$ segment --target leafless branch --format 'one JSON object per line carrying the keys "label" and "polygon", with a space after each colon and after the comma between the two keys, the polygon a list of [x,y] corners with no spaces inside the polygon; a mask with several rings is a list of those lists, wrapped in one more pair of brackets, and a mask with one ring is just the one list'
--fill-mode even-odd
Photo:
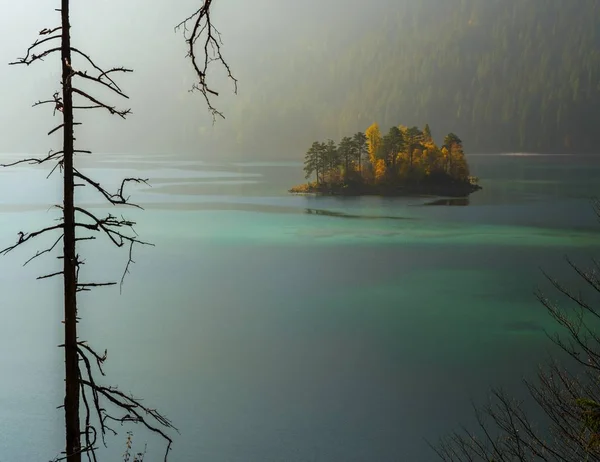
{"label": "leafless branch", "polygon": [[[226,69],[229,79],[234,83],[234,92],[237,93],[237,80],[233,75],[231,69],[221,53],[222,40],[220,34],[211,21],[211,8],[212,0],[204,0],[203,4],[198,10],[178,24],[175,28],[175,32],[183,28],[183,33],[188,49],[187,57],[191,59],[192,65],[198,81],[192,86],[191,91],[199,91],[203,96],[214,122],[217,116],[223,118],[225,116],[213,106],[211,100],[211,96],[218,96],[218,93],[210,87],[207,81],[207,73],[211,62],[217,61]],[[196,43],[203,39],[203,49],[204,61],[200,62],[196,53]],[[191,32],[189,26],[191,23]]]}
{"label": "leafless branch", "polygon": [[[129,99],[129,97],[119,89],[109,82],[107,82],[98,77],[91,76],[84,72],[78,71],[74,71],[73,75],[78,76],[84,79],[95,82],[99,84],[104,86],[117,94],[122,97]],[[106,76],[105,72],[100,75]]]}
{"label": "leafless branch", "polygon": [[51,231],[59,229],[63,229],[63,225],[59,224],[54,226],[48,227],[41,230],[30,233],[26,233],[20,232],[18,234],[18,238],[17,243],[4,249],[0,251],[0,255],[5,255],[7,254],[16,248],[22,245],[28,241],[36,237]]}
{"label": "leafless branch", "polygon": [[78,283],[77,286],[77,292],[85,292],[89,291],[93,288],[104,287],[113,286],[117,284],[116,282],[108,282],[106,283]]}
{"label": "leafless branch", "polygon": [[121,91],[120,87],[116,83],[108,74],[116,72],[129,73],[133,72],[132,70],[123,67],[113,68],[106,71],[101,68],[93,61],[89,55],[76,48],[71,47],[71,51],[85,58],[92,67],[100,73],[99,79],[106,77],[109,82],[118,90]]}
{"label": "leafless branch", "polygon": [[131,109],[119,110],[114,107],[106,105],[98,100],[87,93],[75,87],[72,87],[72,92],[80,95],[84,97],[90,101],[96,106],[106,109],[110,114],[117,115],[124,119],[125,119],[128,114],[131,114]]}
{"label": "leafless branch", "polygon": [[47,279],[55,277],[63,274],[63,271],[58,271],[60,272],[57,272],[41,276],[40,276],[35,279],[40,280]]}
{"label": "leafless branch", "polygon": [[15,166],[22,164],[27,164],[31,165],[42,164],[48,161],[55,159],[59,156],[63,154],[63,151],[54,152],[51,150],[45,158],[29,158],[21,159],[17,161],[7,164],[0,164],[0,167],[4,167],[3,168]]}
{"label": "leafless branch", "polygon": [[62,240],[64,235],[61,235],[50,247],[42,251],[37,251],[36,254],[24,263],[23,266],[25,266],[35,259],[41,256],[42,255],[53,251],[56,246]]}
{"label": "leafless branch", "polygon": [[140,183],[148,185],[148,179],[134,178],[127,178],[123,179],[120,187],[115,194],[111,194],[97,182],[93,180],[76,169],[74,171],[74,176],[84,181],[103,195],[107,201],[113,205],[125,205],[141,209],[143,208],[137,204],[129,203],[129,197],[123,196],[125,185],[128,183]]}
{"label": "leafless branch", "polygon": [[[102,365],[106,359],[106,352],[100,356],[84,342],[79,342],[78,355],[84,364],[87,378],[81,377],[79,382],[84,389],[83,394],[90,393],[103,440],[107,429],[106,423],[110,420],[122,423],[129,422],[140,423],[150,431],[161,436],[168,443],[164,458],[166,462],[172,443],[172,438],[161,428],[176,430],[171,421],[157,411],[142,404],[139,399],[121,392],[118,388],[102,386],[96,382],[88,354],[94,358],[99,369],[103,374]],[[102,406],[100,402],[102,397],[109,402],[119,411],[124,413],[120,416],[115,416]]]}
{"label": "leafless branch", "polygon": [[117,247],[122,247],[127,242],[131,242],[144,245],[153,245],[153,244],[142,241],[135,236],[130,236],[118,230],[121,228],[129,228],[132,232],[135,222],[127,220],[123,218],[119,219],[110,214],[103,218],[99,218],[87,210],[80,207],[75,207],[75,211],[84,215],[91,219],[93,224],[77,222],[76,226],[95,231],[103,231]]}
{"label": "leafless branch", "polygon": [[88,345],[87,342],[82,341],[78,343],[79,347],[84,349],[94,357],[101,375],[106,376],[103,369],[103,365],[107,358],[107,352],[106,348],[102,355],[99,354]]}
{"label": "leafless branch", "polygon": [[30,55],[33,50],[37,47],[45,43],[54,40],[59,39],[62,37],[59,35],[51,35],[51,33],[47,33],[49,34],[39,34],[42,35],[49,35],[49,36],[43,39],[36,39],[32,45],[27,49],[26,56],[23,58],[19,58],[17,63],[16,61],[15,64],[19,63],[26,62],[30,59]]}
{"label": "leafless branch", "polygon": [[23,58],[20,58],[16,61],[8,63],[10,65],[18,65],[23,64],[28,66],[32,64],[36,61],[41,60],[51,54],[62,51],[60,47],[57,47],[46,50],[38,55],[34,54],[29,55],[29,51],[27,56]]}
{"label": "leafless branch", "polygon": [[62,158],[58,161],[57,161],[55,165],[50,171],[46,177],[47,180],[54,172],[58,167],[62,172],[63,163],[63,159]]}
{"label": "leafless branch", "polygon": [[122,290],[125,278],[128,273],[129,275],[129,269],[131,264],[135,264],[135,262],[132,257],[133,247],[134,243],[132,240],[130,243],[128,256],[128,260],[121,278],[120,283],[120,292],[122,292]]}
{"label": "leafless branch", "polygon": [[[47,135],[49,136],[51,135],[60,129],[64,127],[64,124],[60,124],[52,129]],[[81,123],[73,122],[73,124],[74,126],[81,125]]]}
{"label": "leafless branch", "polygon": [[62,29],[61,25],[51,29],[46,28],[42,29],[39,33],[39,35],[50,35]]}
{"label": "leafless branch", "polygon": [[73,106],[73,109],[76,110],[97,109],[100,109],[105,107],[101,105],[92,105],[90,106]]}
{"label": "leafless branch", "polygon": [[40,105],[49,104],[53,104],[54,108],[53,115],[56,115],[56,111],[62,112],[63,108],[63,105],[62,98],[58,92],[54,92],[52,100],[41,100],[33,104],[32,107],[36,107]]}

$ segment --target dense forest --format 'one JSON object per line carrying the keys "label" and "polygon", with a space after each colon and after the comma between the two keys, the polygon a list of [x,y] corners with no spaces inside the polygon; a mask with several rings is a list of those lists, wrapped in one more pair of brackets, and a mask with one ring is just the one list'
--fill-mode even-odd
{"label": "dense forest", "polygon": [[226,112],[229,122],[214,129],[215,136],[231,150],[277,157],[293,157],[312,140],[334,135],[338,138],[362,129],[376,120],[389,127],[398,119],[419,127],[428,122],[445,132],[455,130],[468,140],[468,150],[478,152],[554,152],[581,153],[598,151],[600,133],[596,129],[600,119],[600,2],[595,0],[375,0],[362,6],[354,1],[346,2],[307,0],[306,5],[296,7],[312,11],[312,16],[299,10],[295,21],[282,22],[281,35],[269,52],[258,48],[253,55],[254,65],[239,61],[240,93]]}
{"label": "dense forest", "polygon": [[292,188],[291,193],[313,193],[359,195],[370,194],[391,195],[416,193],[455,196],[466,196],[480,188],[475,177],[470,176],[469,167],[465,156],[461,139],[453,132],[444,137],[444,144],[440,149],[435,142],[428,124],[421,131],[418,127],[394,126],[383,137],[377,123],[373,123],[365,132],[358,132],[352,137],[343,137],[337,146],[331,138],[326,142],[314,142],[305,155],[304,169],[307,180],[314,176],[315,181]]}

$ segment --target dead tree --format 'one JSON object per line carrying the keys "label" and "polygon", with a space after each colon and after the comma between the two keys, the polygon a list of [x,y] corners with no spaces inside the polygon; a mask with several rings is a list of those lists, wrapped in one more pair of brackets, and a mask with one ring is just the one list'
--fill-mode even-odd
{"label": "dead tree", "polygon": [[[102,385],[97,376],[104,376],[103,365],[107,357],[106,350],[101,354],[78,336],[78,294],[95,288],[118,285],[116,281],[82,281],[80,274],[83,262],[78,252],[79,243],[103,237],[116,246],[126,248],[129,255],[120,281],[121,287],[133,261],[132,254],[135,245],[152,245],[139,238],[134,229],[135,223],[123,217],[111,214],[100,216],[76,204],[75,187],[90,187],[113,206],[142,208],[131,202],[125,191],[128,185],[147,182],[142,178],[124,178],[116,192],[110,192],[75,165],[76,155],[92,153],[75,145],[74,129],[78,124],[76,114],[80,111],[97,109],[124,118],[131,113],[131,109],[122,109],[103,101],[80,85],[84,82],[109,90],[115,97],[128,98],[115,80],[118,75],[133,72],[125,67],[101,67],[85,52],[71,43],[70,0],[60,0],[60,25],[42,30],[24,56],[11,64],[29,66],[51,56],[59,55],[62,69],[61,88],[50,99],[38,101],[34,106],[50,105],[54,115],[61,114],[61,123],[49,131],[48,135],[62,133],[62,149],[39,158],[25,158],[3,167],[20,164],[55,164],[48,176],[57,170],[62,171],[63,187],[63,203],[57,206],[61,213],[58,223],[35,231],[19,233],[16,243],[2,250],[0,254],[7,254],[36,238],[53,234],[51,244],[43,250],[37,251],[25,264],[43,255],[53,253],[62,241],[62,251],[58,257],[62,262],[62,270],[41,276],[37,279],[62,277],[64,285],[64,342],[60,347],[64,348],[65,362],[65,396],[63,405],[65,416],[65,452],[58,460],[80,462],[84,453],[90,461],[95,460],[99,441],[105,443],[106,432],[114,432],[110,426],[111,422],[123,423],[130,422],[142,424],[146,429],[161,436],[167,443],[165,461],[172,445],[171,430],[177,430],[165,416],[115,387]],[[218,95],[207,83],[207,71],[210,64],[216,61],[225,67],[231,80],[237,83],[221,53],[220,33],[213,26],[210,15],[212,0],[204,0],[202,7],[175,28],[183,28],[190,59],[198,80],[192,89],[201,92],[213,117],[224,116],[211,105],[210,97]],[[204,43],[199,53],[203,58],[199,60],[196,52],[198,43]],[[85,419],[80,423],[80,414]]]}
{"label": "dead tree", "polygon": [[[515,400],[502,390],[493,390],[491,402],[482,409],[476,409],[478,428],[474,431],[462,428],[431,447],[443,461],[529,462],[533,461],[564,462],[583,461],[587,462],[600,461],[600,333],[600,306],[595,306],[592,297],[597,301],[600,294],[600,261],[592,260],[591,269],[585,269],[567,258],[567,263],[576,273],[584,285],[591,289],[591,294],[586,297],[562,284],[554,278],[546,276],[552,285],[570,304],[570,308],[563,308],[539,291],[537,297],[548,313],[563,331],[563,335],[549,334],[550,339],[571,359],[570,364],[554,360],[539,369],[536,380],[525,380],[532,403],[538,406],[546,420],[545,424],[535,423],[524,409],[524,403]],[[600,202],[595,201],[594,206],[596,213],[600,218]]]}

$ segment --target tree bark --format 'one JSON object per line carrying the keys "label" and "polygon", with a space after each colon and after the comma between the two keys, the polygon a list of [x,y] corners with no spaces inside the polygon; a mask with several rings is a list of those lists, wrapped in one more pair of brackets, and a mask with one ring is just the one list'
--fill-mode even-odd
{"label": "tree bark", "polygon": [[64,304],[65,394],[64,407],[65,413],[66,457],[68,462],[81,462],[81,434],[79,412],[79,372],[77,342],[77,301],[76,256],[73,159],[74,153],[73,108],[71,75],[72,73],[71,60],[70,22],[69,0],[61,0],[62,45],[61,50],[62,72],[63,113],[64,189],[63,218],[64,222],[63,255]]}

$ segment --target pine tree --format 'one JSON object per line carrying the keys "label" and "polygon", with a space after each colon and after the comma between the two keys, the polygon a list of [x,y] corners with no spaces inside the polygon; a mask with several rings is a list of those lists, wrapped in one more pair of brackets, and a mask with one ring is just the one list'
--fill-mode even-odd
{"label": "pine tree", "polygon": [[352,162],[356,156],[355,151],[355,146],[351,137],[343,137],[339,144],[338,151],[340,159],[344,166],[344,178],[347,182],[351,172],[351,166]]}
{"label": "pine tree", "polygon": [[[446,162],[446,173],[456,179],[467,179],[469,175],[468,169],[466,166],[466,159],[465,159],[462,145],[462,141],[455,133],[449,133],[444,140],[444,144],[447,151]],[[466,173],[466,177],[464,177],[465,171]]]}
{"label": "pine tree", "polygon": [[354,150],[356,162],[358,163],[358,171],[362,176],[362,159],[368,154],[367,139],[365,133],[361,132],[357,132],[352,138],[354,145]]}
{"label": "pine tree", "polygon": [[305,178],[308,179],[312,176],[313,173],[316,173],[316,177],[317,185],[319,182],[319,171],[320,173],[319,165],[320,167],[319,160],[320,146],[318,142],[314,142],[307,152],[305,157],[304,166]]}

